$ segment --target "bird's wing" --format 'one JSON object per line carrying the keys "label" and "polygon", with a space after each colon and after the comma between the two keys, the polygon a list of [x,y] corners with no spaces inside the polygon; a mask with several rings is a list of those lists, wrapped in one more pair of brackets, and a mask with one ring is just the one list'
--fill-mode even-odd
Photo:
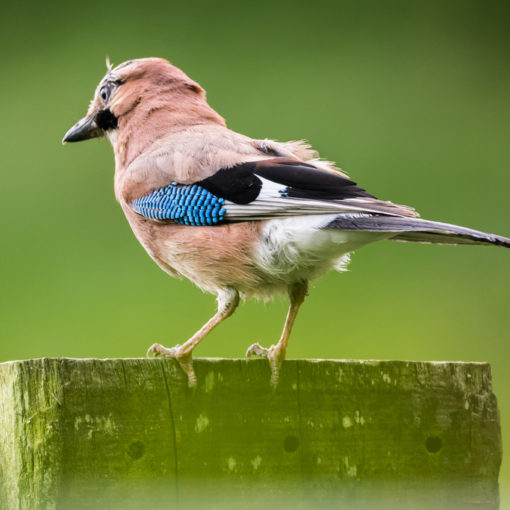
{"label": "bird's wing", "polygon": [[241,163],[229,168],[221,169],[211,176],[193,184],[181,184],[173,181],[167,186],[153,191],[131,201],[130,205],[135,212],[151,219],[175,221],[179,223],[194,225],[207,225],[223,222],[249,221],[315,214],[356,213],[372,213],[396,216],[414,217],[418,214],[411,208],[379,200],[339,173],[323,171],[311,164],[288,158],[276,158],[265,160]]}

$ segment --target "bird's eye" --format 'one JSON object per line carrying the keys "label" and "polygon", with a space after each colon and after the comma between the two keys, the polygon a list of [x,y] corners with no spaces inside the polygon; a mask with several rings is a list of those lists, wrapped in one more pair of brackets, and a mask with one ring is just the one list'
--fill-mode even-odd
{"label": "bird's eye", "polygon": [[105,86],[101,89],[100,94],[101,98],[103,102],[104,103],[106,103],[108,101],[110,94],[111,90],[109,86]]}

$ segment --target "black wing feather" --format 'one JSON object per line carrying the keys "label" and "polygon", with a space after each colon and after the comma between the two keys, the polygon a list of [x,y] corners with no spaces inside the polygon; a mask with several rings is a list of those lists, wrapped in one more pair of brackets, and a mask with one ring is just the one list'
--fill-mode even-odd
{"label": "black wing feather", "polygon": [[247,204],[255,200],[259,194],[262,187],[262,181],[257,177],[253,171],[255,163],[243,163],[231,168],[221,169],[210,177],[196,183],[215,195],[226,199],[237,204]]}
{"label": "black wing feather", "polygon": [[197,183],[212,193],[238,204],[248,204],[257,198],[262,188],[262,182],[259,177],[269,180],[282,185],[282,196],[297,198],[323,200],[342,200],[352,198],[376,198],[355,184],[356,183],[341,175],[321,170],[310,164],[298,161],[281,158],[274,159],[242,163],[227,169],[222,169],[212,176]]}

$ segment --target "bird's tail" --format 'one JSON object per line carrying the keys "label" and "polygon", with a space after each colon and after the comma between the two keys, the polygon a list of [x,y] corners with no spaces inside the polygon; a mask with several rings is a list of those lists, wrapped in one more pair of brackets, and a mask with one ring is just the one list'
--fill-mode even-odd
{"label": "bird's tail", "polygon": [[391,232],[395,233],[390,240],[440,244],[461,244],[468,245],[489,244],[510,248],[510,239],[500,236],[450,224],[425,220],[417,218],[377,215],[359,214],[361,215],[340,215],[322,228],[329,229],[334,229],[348,231]]}

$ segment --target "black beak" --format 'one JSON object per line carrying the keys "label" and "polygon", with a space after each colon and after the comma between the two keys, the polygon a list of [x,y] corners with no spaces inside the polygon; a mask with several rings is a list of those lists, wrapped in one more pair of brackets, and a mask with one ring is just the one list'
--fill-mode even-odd
{"label": "black beak", "polygon": [[104,134],[104,130],[97,125],[96,118],[96,112],[95,112],[89,116],[82,119],[71,128],[65,135],[62,141],[62,143],[81,141],[105,135]]}

